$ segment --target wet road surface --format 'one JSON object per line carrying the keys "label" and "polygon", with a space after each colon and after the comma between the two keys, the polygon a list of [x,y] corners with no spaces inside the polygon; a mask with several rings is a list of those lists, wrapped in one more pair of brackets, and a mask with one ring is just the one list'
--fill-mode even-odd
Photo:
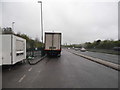
{"label": "wet road surface", "polygon": [[80,50],[76,51],[73,49],[68,50],[70,51],[77,52],[78,53],[89,56],[96,58],[102,59],[113,63],[118,64],[118,59],[119,61],[118,57],[120,57],[120,55],[116,55],[103,53],[95,52],[85,51],[87,52],[81,52]]}
{"label": "wet road surface", "polygon": [[3,69],[3,88],[117,88],[118,86],[118,71],[114,70],[110,68],[99,64],[88,60],[79,56],[77,56],[63,49],[61,57],[56,57],[52,58],[48,57],[43,60],[37,64],[35,65],[24,64],[20,65],[16,65],[10,69]]}

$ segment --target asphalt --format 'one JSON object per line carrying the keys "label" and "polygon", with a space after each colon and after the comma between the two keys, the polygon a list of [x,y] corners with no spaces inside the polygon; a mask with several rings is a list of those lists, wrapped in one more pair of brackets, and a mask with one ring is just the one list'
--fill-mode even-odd
{"label": "asphalt", "polygon": [[40,62],[35,65],[23,64],[17,65],[19,64],[17,64],[10,69],[8,68],[3,69],[2,73],[3,85],[2,83],[3,88],[118,88],[118,71],[115,70],[97,63],[91,61],[81,57],[75,55],[65,50],[62,50],[62,53],[61,57],[57,57],[51,58],[53,57],[48,57],[44,59]]}
{"label": "asphalt", "polygon": [[116,55],[103,53],[95,52],[85,51],[87,52],[82,52],[79,50],[77,51],[73,49],[68,50],[71,51],[72,51],[85,55],[90,56],[96,58],[102,59],[113,63],[118,64],[119,63],[118,59],[119,60],[120,55]]}

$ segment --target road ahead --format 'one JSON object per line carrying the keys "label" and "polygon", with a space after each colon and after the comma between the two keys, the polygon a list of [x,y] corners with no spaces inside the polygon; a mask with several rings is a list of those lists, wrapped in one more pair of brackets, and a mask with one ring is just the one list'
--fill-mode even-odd
{"label": "road ahead", "polygon": [[19,65],[14,66],[11,70],[5,69],[3,71],[3,88],[117,88],[118,86],[118,71],[112,69],[94,62],[90,61],[86,59],[75,55],[63,50],[62,53],[61,57],[57,58],[46,58],[37,64],[32,66],[27,64]]}
{"label": "road ahead", "polygon": [[118,62],[119,59],[117,58],[120,57],[120,55],[116,55],[104,53],[96,52],[89,52],[91,51],[81,52],[80,50],[76,51],[73,49],[68,50],[70,51],[77,52],[78,53],[89,56],[96,58],[97,58],[110,62],[117,64],[118,64],[119,60]]}

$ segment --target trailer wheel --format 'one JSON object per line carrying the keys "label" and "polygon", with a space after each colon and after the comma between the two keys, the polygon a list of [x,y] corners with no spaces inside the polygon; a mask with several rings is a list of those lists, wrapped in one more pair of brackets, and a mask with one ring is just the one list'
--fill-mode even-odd
{"label": "trailer wheel", "polygon": [[24,64],[26,62],[23,60],[17,63],[21,64]]}
{"label": "trailer wheel", "polygon": [[62,54],[58,54],[58,57],[62,56],[60,55]]}

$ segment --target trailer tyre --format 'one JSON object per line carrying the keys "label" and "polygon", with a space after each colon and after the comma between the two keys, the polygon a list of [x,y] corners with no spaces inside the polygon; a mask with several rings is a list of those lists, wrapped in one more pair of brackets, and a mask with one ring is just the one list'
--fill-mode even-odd
{"label": "trailer tyre", "polygon": [[58,57],[62,56],[60,55],[62,54],[58,54]]}

